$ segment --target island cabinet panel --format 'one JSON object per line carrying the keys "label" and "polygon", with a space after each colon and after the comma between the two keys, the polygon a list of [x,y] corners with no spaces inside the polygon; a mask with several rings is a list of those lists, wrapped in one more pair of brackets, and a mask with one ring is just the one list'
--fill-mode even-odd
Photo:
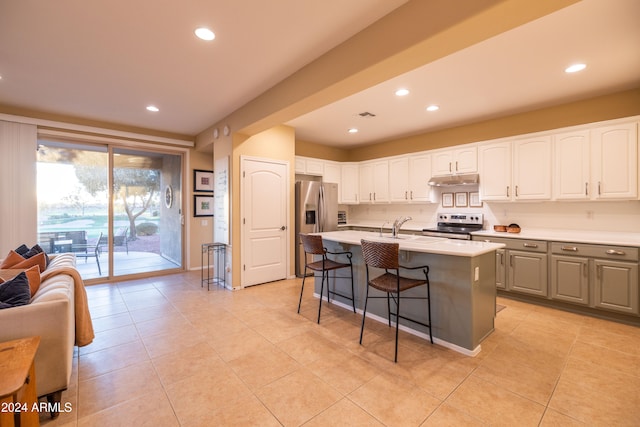
{"label": "island cabinet panel", "polygon": [[[402,246],[412,239],[400,240],[400,264],[409,267],[428,265],[430,268],[432,332],[435,344],[443,345],[469,355],[474,355],[481,350],[480,344],[494,329],[496,289],[496,273],[495,248],[474,256],[463,256],[434,253],[423,251],[404,250]],[[324,245],[331,252],[352,251],[353,269],[355,288],[355,301],[357,310],[363,311],[366,288],[366,272],[360,244],[356,244],[363,237],[371,240],[380,239],[377,233],[350,231],[322,233]],[[427,321],[426,301],[417,299],[403,299],[401,303],[401,315],[424,322]],[[376,320],[387,324],[387,299],[370,299],[367,306],[367,322]],[[400,319],[400,328],[424,338],[428,341],[428,328]],[[426,286],[419,286],[403,293],[403,297],[426,296]],[[339,291],[350,293],[350,284],[348,280],[338,280],[335,286]],[[403,276],[417,278],[425,278],[421,270],[403,270]],[[347,310],[352,306],[350,301],[336,295],[332,302],[342,304]],[[314,293],[319,294],[322,280],[316,277]],[[437,242],[442,240],[447,248],[456,246],[448,245],[446,239],[433,239]],[[378,275],[385,271],[372,269],[371,274]],[[385,295],[373,289],[370,294]],[[330,288],[335,287],[332,278]],[[402,360],[402,350],[398,356]],[[350,235],[356,237],[350,241]],[[365,326],[365,337],[368,330]]]}

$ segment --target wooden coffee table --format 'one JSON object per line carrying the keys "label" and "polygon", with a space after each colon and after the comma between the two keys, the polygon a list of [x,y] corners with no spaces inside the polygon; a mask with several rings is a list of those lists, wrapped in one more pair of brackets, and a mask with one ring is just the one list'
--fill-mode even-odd
{"label": "wooden coffee table", "polygon": [[39,413],[37,409],[37,398],[34,359],[41,337],[31,337],[0,343],[0,427],[27,426],[39,426]]}

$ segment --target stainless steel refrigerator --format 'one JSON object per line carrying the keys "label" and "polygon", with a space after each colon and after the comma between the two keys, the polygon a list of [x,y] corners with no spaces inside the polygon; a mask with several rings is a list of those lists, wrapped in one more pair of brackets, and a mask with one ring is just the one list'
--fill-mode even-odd
{"label": "stainless steel refrigerator", "polygon": [[325,183],[317,181],[297,181],[295,187],[295,215],[296,255],[295,259],[296,265],[296,276],[301,278],[304,274],[305,258],[304,249],[299,237],[299,233],[307,233],[331,231],[337,230],[338,218],[338,184],[332,183]]}

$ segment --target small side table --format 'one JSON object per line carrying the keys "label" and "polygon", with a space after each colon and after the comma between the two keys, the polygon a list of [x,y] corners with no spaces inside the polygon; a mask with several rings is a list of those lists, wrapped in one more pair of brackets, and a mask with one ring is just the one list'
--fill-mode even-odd
{"label": "small side table", "polygon": [[31,337],[29,338],[21,339],[0,343],[0,404],[3,409],[0,413],[0,427],[27,426],[39,426],[39,414],[37,410],[37,400],[34,358],[40,342],[40,337]]}
{"label": "small side table", "polygon": [[[225,284],[226,249],[226,244],[222,243],[207,243],[202,245],[201,258],[201,287],[203,287],[206,282],[208,291],[211,284]],[[207,257],[206,278],[204,276],[204,260],[205,252]],[[212,255],[214,259],[213,272],[211,267]]]}

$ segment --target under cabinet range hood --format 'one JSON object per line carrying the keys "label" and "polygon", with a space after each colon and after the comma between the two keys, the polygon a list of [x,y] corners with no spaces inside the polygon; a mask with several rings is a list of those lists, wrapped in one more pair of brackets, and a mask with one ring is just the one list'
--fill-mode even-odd
{"label": "under cabinet range hood", "polygon": [[479,182],[479,174],[464,174],[462,175],[438,176],[433,177],[429,180],[428,185],[433,186],[449,186],[472,185],[477,185]]}

